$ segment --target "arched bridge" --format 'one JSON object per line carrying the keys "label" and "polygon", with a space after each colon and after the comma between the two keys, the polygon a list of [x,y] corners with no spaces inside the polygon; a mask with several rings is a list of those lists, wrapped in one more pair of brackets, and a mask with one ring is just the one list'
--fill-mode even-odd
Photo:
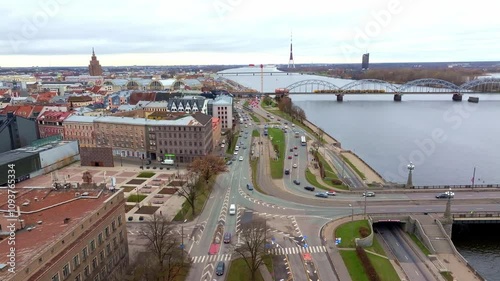
{"label": "arched bridge", "polygon": [[413,80],[402,85],[375,79],[368,79],[356,80],[340,86],[328,81],[316,79],[312,79],[299,81],[285,87],[291,94],[296,93],[327,93],[340,95],[349,94],[390,94],[401,95],[411,93],[418,93],[443,94],[448,93],[461,95],[468,93],[495,93],[500,94],[500,78],[491,77],[472,80],[461,85],[457,85],[445,80],[429,78]]}

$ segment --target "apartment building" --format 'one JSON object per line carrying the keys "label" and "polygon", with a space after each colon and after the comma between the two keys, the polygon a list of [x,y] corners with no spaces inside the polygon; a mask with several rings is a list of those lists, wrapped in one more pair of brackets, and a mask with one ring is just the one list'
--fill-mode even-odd
{"label": "apartment building", "polygon": [[[124,195],[122,191],[113,192],[106,189],[69,189],[56,190],[52,188],[40,189],[22,189],[18,191],[17,198],[21,201],[16,216],[15,246],[10,245],[8,237],[12,237],[10,226],[12,218],[8,218],[9,213],[5,211],[0,218],[0,230],[5,239],[0,241],[0,280],[7,281],[61,281],[65,280],[76,281],[115,281],[122,280],[128,265],[128,254],[127,233],[125,223]],[[0,210],[7,210],[7,192],[1,191],[0,196],[2,204]],[[8,264],[12,260],[7,255],[11,252],[11,247],[15,247],[15,264]],[[16,270],[10,270],[14,265]]]}
{"label": "apartment building", "polygon": [[64,120],[63,125],[63,140],[78,141],[79,147],[96,147],[95,135],[94,130],[94,120],[98,117],[88,116],[84,116],[72,115]]}
{"label": "apartment building", "polygon": [[93,121],[96,147],[111,147],[113,150],[113,155],[125,157],[147,158],[146,143],[146,119],[143,118],[127,117],[105,116],[103,117],[98,117]]}
{"label": "apartment building", "polygon": [[233,101],[232,97],[225,95],[221,95],[216,97],[212,104],[212,116],[220,119],[221,125],[222,130],[232,129],[233,125]]}
{"label": "apartment building", "polygon": [[37,117],[38,126],[39,134],[40,138],[43,138],[56,135],[63,135],[63,127],[62,125],[64,120],[71,115],[71,112],[55,111],[47,110]]}

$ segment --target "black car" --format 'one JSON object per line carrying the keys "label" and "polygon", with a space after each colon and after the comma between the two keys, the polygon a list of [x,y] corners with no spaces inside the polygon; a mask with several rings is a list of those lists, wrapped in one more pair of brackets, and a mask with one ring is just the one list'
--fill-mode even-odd
{"label": "black car", "polygon": [[294,182],[293,183],[297,185],[300,185],[300,181],[296,179],[292,181]]}
{"label": "black car", "polygon": [[315,189],[315,187],[310,186],[306,186],[303,188],[310,191],[314,191]]}
{"label": "black car", "polygon": [[289,175],[290,174],[290,170],[289,169],[285,169],[284,173],[285,175]]}
{"label": "black car", "polygon": [[216,268],[216,275],[218,276],[222,276],[224,274],[225,268],[225,263],[223,261],[219,261]]}
{"label": "black car", "polygon": [[231,243],[231,237],[232,237],[231,233],[228,232],[224,234],[223,241],[226,244]]}

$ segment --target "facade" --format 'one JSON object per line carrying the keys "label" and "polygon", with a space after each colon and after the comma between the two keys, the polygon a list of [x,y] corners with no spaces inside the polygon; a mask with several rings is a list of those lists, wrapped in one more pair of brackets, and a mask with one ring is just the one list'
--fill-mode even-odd
{"label": "facade", "polygon": [[212,121],[213,141],[214,148],[220,144],[222,132],[221,129],[220,119],[215,117],[212,117]]}
{"label": "facade", "polygon": [[102,76],[103,72],[100,64],[96,57],[94,50],[93,48],[92,53],[92,55],[91,60],[89,66],[89,72],[90,76]]}
{"label": "facade", "polygon": [[[122,280],[128,264],[128,255],[127,234],[125,220],[125,201],[122,191],[114,192],[104,189],[90,188],[86,189],[80,188],[68,190],[56,190],[51,187],[45,188],[19,190],[17,196],[23,200],[16,218],[16,251],[15,274],[5,270],[0,271],[0,280],[9,281],[82,280]],[[9,239],[2,239],[0,243],[0,264],[8,265],[8,254],[12,246],[8,244]],[[0,229],[4,229],[3,236],[10,234],[5,232],[10,223],[5,212],[0,218]],[[1,193],[0,198],[2,203],[1,210],[7,210],[7,193]]]}
{"label": "facade", "polygon": [[50,136],[59,135],[64,135],[63,121],[72,114],[70,112],[54,111],[49,110],[42,113],[37,119],[39,134],[40,138],[45,138]]}
{"label": "facade", "polygon": [[63,139],[70,141],[78,141],[79,147],[96,147],[94,128],[94,120],[98,117],[72,115],[64,120],[63,125]]}
{"label": "facade", "polygon": [[173,98],[169,99],[167,107],[169,111],[174,112],[181,112],[192,113],[199,112],[207,114],[207,105],[208,101],[202,97],[195,97],[191,96],[189,97],[185,97]]}
{"label": "facade", "polygon": [[367,54],[363,54],[362,59],[362,69],[364,70],[368,70],[369,68],[369,53],[365,53]]}
{"label": "facade", "polygon": [[114,167],[114,163],[113,152],[112,148],[108,147],[103,147],[99,148],[95,147],[81,147],[80,152],[81,166],[107,167]]}
{"label": "facade", "polygon": [[221,119],[221,129],[224,130],[232,129],[233,125],[233,101],[232,97],[225,95],[220,96],[216,97],[212,104],[212,116]]}
{"label": "facade", "polygon": [[3,152],[19,148],[28,145],[39,138],[39,132],[36,121],[20,116],[14,115],[13,113],[9,113],[5,116],[0,116],[0,153]]}
{"label": "facade", "polygon": [[94,103],[94,99],[90,96],[86,95],[82,95],[78,96],[69,96],[67,102],[73,107],[82,107],[90,105]]}
{"label": "facade", "polygon": [[94,120],[94,127],[96,147],[109,147],[113,148],[113,155],[124,157],[130,157],[145,158],[146,156],[145,136],[146,132],[146,123],[144,118],[124,117],[106,116],[104,117],[99,117]]}
{"label": "facade", "polygon": [[150,159],[161,161],[165,158],[165,154],[175,155],[175,161],[179,163],[189,163],[198,157],[206,156],[212,152],[213,148],[213,135],[211,117],[201,113],[197,112],[192,115],[173,120],[147,120],[148,148]]}

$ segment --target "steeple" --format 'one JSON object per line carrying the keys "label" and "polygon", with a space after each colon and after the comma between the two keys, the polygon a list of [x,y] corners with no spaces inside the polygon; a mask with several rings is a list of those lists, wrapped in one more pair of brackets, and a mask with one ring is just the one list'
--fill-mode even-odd
{"label": "steeple", "polygon": [[102,76],[102,69],[100,64],[96,57],[95,52],[93,47],[92,50],[92,54],[89,66],[89,74],[92,76]]}

